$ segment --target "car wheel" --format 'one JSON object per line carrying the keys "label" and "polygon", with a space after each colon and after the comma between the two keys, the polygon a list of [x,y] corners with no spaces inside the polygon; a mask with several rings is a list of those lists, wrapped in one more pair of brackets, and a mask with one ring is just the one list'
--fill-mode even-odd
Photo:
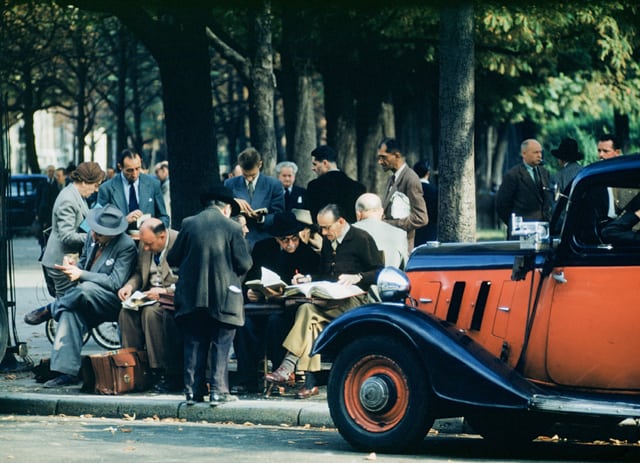
{"label": "car wheel", "polygon": [[328,402],[332,418],[342,436],[355,448],[367,451],[391,451],[396,452],[412,448],[421,442],[434,422],[430,414],[432,395],[424,366],[409,346],[392,337],[382,336],[370,336],[358,339],[344,347],[333,363],[327,389]]}

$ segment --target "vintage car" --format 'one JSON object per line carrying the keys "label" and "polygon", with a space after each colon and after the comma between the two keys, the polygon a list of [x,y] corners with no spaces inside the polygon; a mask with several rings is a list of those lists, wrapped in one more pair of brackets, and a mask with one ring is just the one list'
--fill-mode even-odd
{"label": "vintage car", "polygon": [[[578,426],[601,432],[606,439],[610,428],[620,423],[637,425],[640,418],[640,306],[640,242],[606,242],[603,231],[618,191],[632,197],[640,191],[640,155],[630,155],[592,164],[580,172],[567,195],[559,195],[552,223],[514,221],[514,230],[521,240],[511,241],[422,245],[413,251],[404,273],[390,267],[381,271],[378,281],[382,302],[359,307],[334,320],[320,335],[312,350],[333,362],[327,389],[331,417],[344,438],[357,449],[396,452],[420,444],[436,418],[462,416],[484,438],[511,444],[532,440],[559,422],[567,429]],[[628,207],[640,210],[640,197],[633,200]]]}

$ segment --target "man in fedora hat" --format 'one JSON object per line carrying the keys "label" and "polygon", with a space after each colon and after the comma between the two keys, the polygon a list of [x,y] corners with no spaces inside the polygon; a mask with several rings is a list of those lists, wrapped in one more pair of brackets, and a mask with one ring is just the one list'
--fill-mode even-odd
{"label": "man in fedora hat", "polygon": [[167,262],[173,267],[179,267],[179,275],[174,296],[176,324],[182,328],[184,339],[184,382],[187,405],[203,401],[205,392],[205,375],[208,355],[211,362],[209,381],[210,387],[210,406],[236,399],[229,394],[228,375],[228,356],[237,327],[244,325],[242,279],[253,263],[240,224],[228,218],[238,213],[240,208],[229,189],[218,184],[200,195],[200,201],[205,210],[184,220],[179,234],[172,249],[167,253]]}
{"label": "man in fedora hat", "polygon": [[84,333],[93,327],[105,321],[116,321],[121,307],[117,292],[127,280],[134,268],[137,254],[136,246],[132,239],[124,233],[128,225],[126,218],[115,206],[109,205],[103,208],[91,209],[86,218],[91,231],[86,240],[78,263],[57,265],[54,267],[66,275],[76,285],[53,303],[52,316],[58,323],[51,356],[51,370],[58,375],[45,383],[44,387],[56,387],[78,384]]}
{"label": "man in fedora hat", "polygon": [[551,150],[551,154],[558,159],[560,169],[555,176],[556,194],[568,194],[567,189],[575,177],[582,168],[577,162],[584,158],[584,154],[578,151],[578,144],[576,140],[567,137],[562,139],[558,149]]}
{"label": "man in fedora hat", "polygon": [[[246,280],[260,279],[262,266],[274,272],[286,283],[290,284],[295,274],[315,274],[319,273],[320,256],[307,244],[302,241],[299,233],[305,228],[305,224],[297,220],[295,214],[289,211],[275,214],[273,225],[268,229],[272,237],[256,243],[252,252],[253,265],[247,274]],[[266,345],[268,357],[274,365],[280,364],[286,352],[281,344],[293,323],[295,312],[294,310],[280,314],[248,316],[245,325],[237,332],[234,347],[238,361],[237,380],[232,392],[237,393],[257,391],[258,382],[256,374],[258,363],[262,355],[262,346]],[[258,291],[248,289],[246,295],[250,302],[264,301],[265,296]],[[273,296],[280,294],[273,291]]]}

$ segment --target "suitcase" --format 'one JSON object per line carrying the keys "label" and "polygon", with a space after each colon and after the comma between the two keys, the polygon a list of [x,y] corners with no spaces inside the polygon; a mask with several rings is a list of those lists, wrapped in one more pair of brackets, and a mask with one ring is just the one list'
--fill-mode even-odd
{"label": "suitcase", "polygon": [[150,376],[147,356],[146,352],[138,350],[134,348],[124,348],[101,354],[90,355],[91,364],[95,378],[94,392],[99,394],[108,395],[116,395],[136,391],[146,391]]}

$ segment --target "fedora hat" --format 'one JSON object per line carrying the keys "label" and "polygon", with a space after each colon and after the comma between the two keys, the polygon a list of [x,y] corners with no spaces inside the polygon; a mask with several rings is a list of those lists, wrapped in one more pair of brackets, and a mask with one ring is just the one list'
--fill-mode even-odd
{"label": "fedora hat", "polygon": [[293,235],[303,230],[305,226],[297,220],[293,212],[282,212],[274,215],[273,223],[269,229],[270,234],[275,237],[279,237]]}
{"label": "fedora hat", "polygon": [[129,227],[126,218],[118,208],[108,203],[104,208],[95,208],[90,210],[87,216],[87,221],[92,231],[98,234],[108,236],[115,236],[124,232]]}
{"label": "fedora hat", "polygon": [[558,149],[551,150],[551,154],[558,159],[563,160],[569,162],[582,160],[584,157],[583,153],[578,151],[578,144],[576,140],[567,137],[562,139]]}
{"label": "fedora hat", "polygon": [[240,214],[240,205],[236,202],[230,189],[222,185],[218,184],[210,187],[200,194],[200,203],[204,208],[210,201],[220,201],[231,205],[231,217]]}

